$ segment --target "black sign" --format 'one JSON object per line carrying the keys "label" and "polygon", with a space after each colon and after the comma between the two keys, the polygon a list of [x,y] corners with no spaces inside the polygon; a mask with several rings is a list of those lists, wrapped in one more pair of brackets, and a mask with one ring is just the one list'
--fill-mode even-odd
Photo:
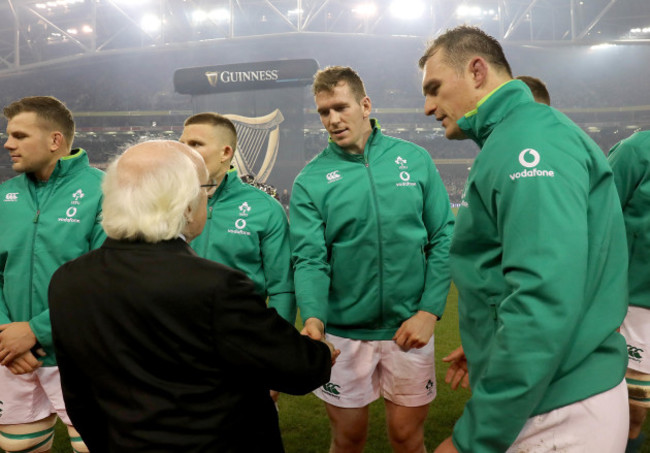
{"label": "black sign", "polygon": [[297,60],[290,60],[272,61],[200,67],[177,69],[174,74],[174,88],[177,93],[195,95],[221,93],[302,86],[311,84],[314,76],[318,69],[318,63],[313,59],[301,59]]}

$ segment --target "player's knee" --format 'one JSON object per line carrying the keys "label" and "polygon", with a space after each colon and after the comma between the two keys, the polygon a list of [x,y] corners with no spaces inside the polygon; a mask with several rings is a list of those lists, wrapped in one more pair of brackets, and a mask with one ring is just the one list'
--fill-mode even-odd
{"label": "player's knee", "polygon": [[51,449],[54,436],[54,428],[56,421],[56,413],[44,419],[31,423],[11,425],[0,425],[0,448],[8,452],[34,453],[47,451]]}
{"label": "player's knee", "polygon": [[364,447],[367,437],[367,427],[359,424],[350,423],[352,424],[337,424],[332,426],[332,441],[337,448],[335,451],[355,451],[354,448],[359,446]]}
{"label": "player's knee", "polygon": [[89,450],[76,429],[72,425],[67,425],[69,437],[73,452],[78,453],[89,453]]}
{"label": "player's knee", "polygon": [[645,408],[650,408],[650,374],[647,374],[631,370],[628,370],[626,377],[630,405]]}

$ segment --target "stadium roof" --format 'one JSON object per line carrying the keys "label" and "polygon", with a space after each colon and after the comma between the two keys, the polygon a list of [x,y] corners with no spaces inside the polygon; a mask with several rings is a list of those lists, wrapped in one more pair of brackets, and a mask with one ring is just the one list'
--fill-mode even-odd
{"label": "stadium roof", "polygon": [[303,33],[401,35],[432,37],[446,29],[462,23],[477,25],[505,42],[541,45],[553,44],[586,45],[620,42],[650,42],[650,0],[333,0],[0,0],[0,75],[100,53],[116,53],[151,47],[165,47],[199,41],[232,39],[273,34]]}

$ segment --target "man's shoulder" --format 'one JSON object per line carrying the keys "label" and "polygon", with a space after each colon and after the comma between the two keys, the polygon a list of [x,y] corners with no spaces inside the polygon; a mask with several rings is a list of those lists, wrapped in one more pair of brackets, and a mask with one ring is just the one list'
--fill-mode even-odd
{"label": "man's shoulder", "polygon": [[17,186],[26,186],[27,182],[27,178],[25,174],[18,174],[5,181],[0,184],[0,190],[5,190],[13,188]]}
{"label": "man's shoulder", "polygon": [[397,151],[401,153],[409,153],[414,156],[418,155],[421,156],[430,156],[427,150],[421,146],[409,141],[399,138],[391,136],[386,135],[382,135],[381,141],[379,142],[379,146],[383,149],[390,151]]}
{"label": "man's shoulder", "polygon": [[261,207],[267,211],[276,211],[284,213],[284,210],[279,201],[272,196],[261,189],[246,183],[242,182],[236,186],[236,189],[228,192],[228,201],[233,204],[248,203],[254,203]]}
{"label": "man's shoulder", "polygon": [[24,197],[30,197],[28,186],[28,180],[25,174],[21,174],[15,176],[8,180],[0,184],[0,207],[6,207],[17,203]]}

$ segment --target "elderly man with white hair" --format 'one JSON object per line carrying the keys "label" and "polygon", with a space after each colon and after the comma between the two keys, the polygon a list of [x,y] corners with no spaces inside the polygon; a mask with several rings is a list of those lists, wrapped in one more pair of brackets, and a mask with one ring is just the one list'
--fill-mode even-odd
{"label": "elderly man with white hair", "polygon": [[269,310],[251,282],[243,273],[197,256],[186,243],[200,233],[206,220],[207,170],[199,154],[180,142],[152,141],[134,145],[109,166],[104,182],[103,226],[108,237],[102,247],[62,266],[52,278],[49,293],[54,342],[61,372],[63,392],[70,416],[92,452],[283,452],[276,410],[268,392],[270,388],[293,394],[304,394],[327,382],[335,350],[328,344],[302,336],[273,310]]}

